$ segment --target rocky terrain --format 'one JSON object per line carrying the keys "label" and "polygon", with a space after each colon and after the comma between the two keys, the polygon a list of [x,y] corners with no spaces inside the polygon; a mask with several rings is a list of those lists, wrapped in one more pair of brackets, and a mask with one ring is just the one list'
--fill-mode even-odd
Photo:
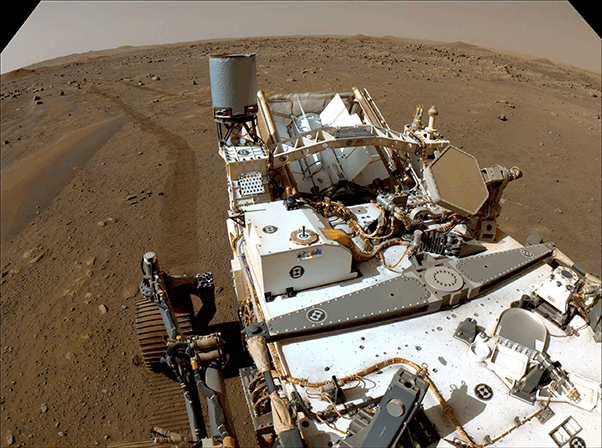
{"label": "rocky terrain", "polygon": [[601,276],[601,75],[549,61],[462,44],[357,36],[349,37],[324,36],[208,41],[139,48],[129,47],[69,56],[2,75],[1,98],[2,223],[1,236],[1,447],[91,447],[146,438],[154,409],[162,405],[152,394],[148,372],[142,364],[134,324],[135,301],[139,300],[140,260],[144,251],[155,250],[164,269],[175,274],[211,271],[215,278],[217,311],[207,331],[228,332],[232,355],[224,376],[240,446],[256,446],[237,371],[250,363],[238,348],[236,302],[230,274],[230,250],[225,227],[227,200],[224,163],[217,153],[217,132],[213,121],[207,58],[212,54],[252,52],[257,54],[257,85],[266,93],[350,91],[352,87],[367,88],[393,130],[411,122],[417,104],[438,106],[437,128],[455,145],[476,156],[481,165],[519,166],[525,175],[505,189],[500,227],[523,243],[534,229],[547,241],[553,241],[583,269]]}

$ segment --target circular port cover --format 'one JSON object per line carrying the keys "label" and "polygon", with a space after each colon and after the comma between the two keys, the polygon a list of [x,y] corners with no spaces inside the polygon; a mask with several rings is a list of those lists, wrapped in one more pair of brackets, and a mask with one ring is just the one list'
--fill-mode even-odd
{"label": "circular port cover", "polygon": [[450,292],[458,291],[462,287],[464,283],[463,279],[460,273],[453,269],[445,266],[435,266],[427,270],[425,274],[425,281],[430,286],[441,291]]}

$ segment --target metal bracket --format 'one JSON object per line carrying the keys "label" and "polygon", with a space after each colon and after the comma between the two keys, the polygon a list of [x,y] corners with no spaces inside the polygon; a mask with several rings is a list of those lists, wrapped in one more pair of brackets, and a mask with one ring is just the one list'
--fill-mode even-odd
{"label": "metal bracket", "polygon": [[359,412],[350,425],[349,429],[352,434],[339,442],[340,446],[348,448],[355,447],[392,447],[396,445],[419,407],[428,389],[428,384],[424,379],[405,370],[401,367],[395,374],[377,409],[376,413],[372,416],[366,412]]}
{"label": "metal bracket", "polygon": [[477,323],[475,319],[470,318],[466,318],[458,327],[454,335],[455,338],[461,340],[469,345],[474,342],[477,334]]}
{"label": "metal bracket", "polygon": [[475,255],[460,259],[447,258],[443,259],[436,259],[427,253],[420,253],[410,259],[412,266],[405,270],[403,274],[373,285],[366,289],[351,292],[269,319],[267,323],[271,336],[275,339],[297,337],[302,334],[312,334],[338,330],[343,327],[366,325],[387,320],[410,318],[421,314],[439,311],[440,307],[457,305],[462,300],[470,300],[498,284],[512,275],[532,265],[552,253],[553,245],[543,244],[526,248],[512,249],[484,255]]}
{"label": "metal bracket", "polygon": [[270,339],[270,337],[267,326],[264,322],[254,322],[246,327],[240,332],[248,338],[259,336],[263,336],[268,342]]}

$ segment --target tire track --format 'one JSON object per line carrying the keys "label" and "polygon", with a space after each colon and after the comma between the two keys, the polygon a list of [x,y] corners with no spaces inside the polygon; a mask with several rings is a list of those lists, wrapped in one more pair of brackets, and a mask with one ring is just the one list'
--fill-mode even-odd
{"label": "tire track", "polygon": [[183,138],[154,123],[151,119],[130,106],[120,98],[100,89],[92,85],[93,92],[112,102],[130,118],[141,126],[142,130],[153,134],[158,140],[159,145],[167,150],[169,165],[169,173],[165,188],[165,194],[160,212],[161,227],[160,234],[160,247],[155,249],[159,254],[165,266],[176,267],[184,267],[194,260],[198,259],[198,235],[196,219],[198,215],[197,196],[200,175],[193,150]]}

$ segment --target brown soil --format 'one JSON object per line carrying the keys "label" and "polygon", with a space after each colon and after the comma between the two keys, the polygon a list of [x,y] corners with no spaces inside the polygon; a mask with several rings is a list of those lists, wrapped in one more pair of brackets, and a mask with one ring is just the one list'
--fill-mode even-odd
{"label": "brown soil", "polygon": [[[549,61],[496,52],[458,42],[453,44],[385,38],[331,37],[263,38],[193,43],[141,48],[130,47],[63,58],[3,75],[1,95],[2,118],[1,401],[2,446],[86,447],[145,438],[157,400],[151,395],[146,368],[141,364],[134,323],[134,303],[139,299],[140,261],[143,252],[155,250],[164,269],[175,274],[211,271],[215,277],[217,311],[207,331],[222,330],[233,334],[228,341],[237,346],[236,302],[230,274],[230,252],[225,227],[227,200],[224,163],[217,153],[216,125],[213,121],[208,70],[209,54],[251,52],[257,53],[258,87],[267,93],[350,91],[352,87],[367,88],[391,127],[398,130],[411,121],[416,105],[438,106],[438,130],[459,147],[475,155],[482,165],[520,166],[525,177],[510,184],[505,191],[500,226],[523,243],[534,229],[547,241],[553,241],[581,267],[599,276],[601,271],[600,75]],[[248,362],[236,349],[224,374],[237,433],[241,446],[253,446],[255,442],[236,370]]]}

